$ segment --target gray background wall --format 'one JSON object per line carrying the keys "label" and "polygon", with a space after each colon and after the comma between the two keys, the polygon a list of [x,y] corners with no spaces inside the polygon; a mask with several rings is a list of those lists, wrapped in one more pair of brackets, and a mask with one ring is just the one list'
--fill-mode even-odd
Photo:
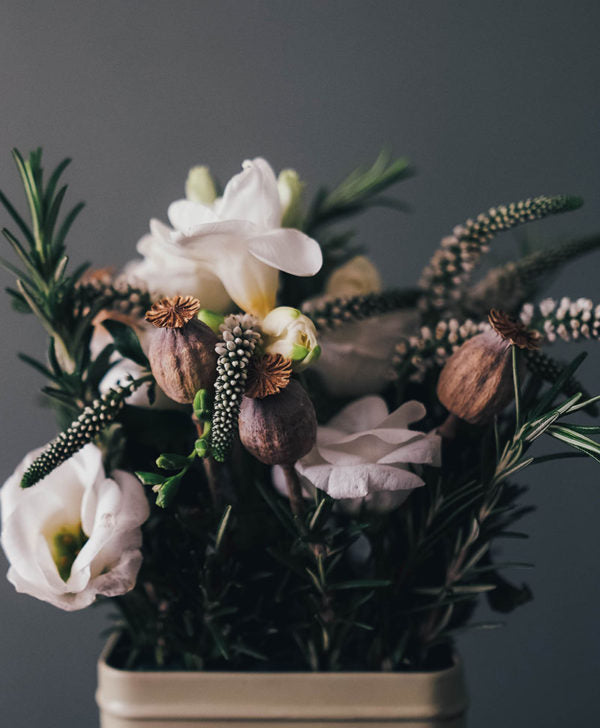
{"label": "gray background wall", "polygon": [[[390,284],[412,284],[440,237],[466,217],[497,203],[544,192],[574,192],[587,198],[584,210],[538,225],[534,231],[547,238],[598,230],[600,71],[597,37],[600,11],[598,2],[373,1],[337,0],[181,2],[151,1],[56,2],[3,0],[0,17],[0,187],[13,198],[19,192],[8,150],[44,145],[49,165],[68,154],[76,160],[68,174],[73,200],[83,198],[89,203],[70,240],[73,260],[117,265],[129,259],[151,216],[165,216],[167,204],[180,195],[188,166],[205,161],[225,180],[237,170],[242,158],[262,154],[277,168],[294,165],[310,184],[336,180],[356,164],[371,160],[383,144],[412,158],[420,173],[399,191],[415,208],[410,217],[380,210],[362,224],[361,233]],[[473,634],[460,641],[472,695],[471,726],[480,727],[591,725],[598,706],[597,684],[600,662],[597,611],[600,595],[598,559],[600,506],[597,465],[577,461],[542,466],[525,476],[539,511],[525,522],[532,539],[507,549],[507,555],[538,564],[529,577],[536,600],[510,617],[506,630]],[[106,617],[99,609],[67,615],[14,591],[0,579],[0,722],[6,726],[95,726],[94,671]],[[42,352],[38,323],[12,312],[6,299],[1,309],[0,469],[3,480],[26,452],[56,434],[50,412],[37,408],[38,375],[16,363],[15,351]],[[598,297],[599,254],[562,274],[551,289],[556,294]],[[582,370],[593,390],[599,390],[597,348]],[[500,259],[515,249],[514,242],[504,236],[494,252]]]}

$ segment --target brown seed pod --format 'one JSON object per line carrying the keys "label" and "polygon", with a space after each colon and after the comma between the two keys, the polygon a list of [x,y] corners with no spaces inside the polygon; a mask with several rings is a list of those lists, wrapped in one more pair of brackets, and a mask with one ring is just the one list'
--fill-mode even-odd
{"label": "brown seed pod", "polygon": [[[481,425],[490,421],[506,407],[514,398],[511,343],[526,349],[538,344],[535,332],[530,332],[515,323],[505,332],[509,319],[499,312],[494,312],[490,318],[493,328],[466,341],[447,361],[440,374],[437,387],[437,395],[442,404],[453,414],[469,423]],[[513,343],[513,336],[519,340]],[[523,364],[518,365],[522,370]]]}
{"label": "brown seed pod", "polygon": [[279,393],[261,399],[244,397],[241,406],[239,418],[239,433],[242,444],[252,455],[262,462],[269,465],[291,465],[310,451],[316,440],[317,422],[313,404],[303,388],[297,381],[293,380]]}
{"label": "brown seed pod", "polygon": [[164,299],[152,307],[145,318],[158,327],[150,339],[148,354],[152,372],[158,384],[168,397],[180,403],[191,403],[199,389],[210,389],[215,382],[217,357],[215,346],[218,340],[216,334],[205,324],[195,318],[195,312],[201,307],[195,298],[177,296],[171,299]]}
{"label": "brown seed pod", "polygon": [[248,372],[248,376],[245,394],[249,397],[254,398],[263,398],[277,393],[284,389],[288,384],[291,378],[292,372],[292,362],[279,354],[267,354],[261,357],[255,357],[251,362]]}

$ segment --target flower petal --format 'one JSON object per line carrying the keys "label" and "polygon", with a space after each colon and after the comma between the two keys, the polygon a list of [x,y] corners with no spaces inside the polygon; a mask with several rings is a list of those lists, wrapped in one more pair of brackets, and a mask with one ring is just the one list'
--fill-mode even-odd
{"label": "flower petal", "polygon": [[347,433],[359,433],[365,430],[370,430],[378,426],[388,415],[388,409],[384,400],[378,396],[373,395],[363,397],[351,403],[344,408],[327,423],[327,427],[337,429]]}
{"label": "flower petal", "polygon": [[426,416],[426,410],[423,404],[415,400],[412,400],[404,403],[382,421],[379,425],[380,428],[406,428],[408,425],[421,420]]}
{"label": "flower petal", "polygon": [[213,209],[198,202],[182,199],[172,202],[168,209],[168,217],[171,224],[176,230],[186,235],[191,235],[201,226],[208,223],[216,222],[218,219]]}
{"label": "flower petal", "polygon": [[404,444],[400,447],[380,458],[378,462],[385,464],[396,464],[405,463],[426,464],[438,467],[441,465],[441,437],[434,434],[422,436],[418,433],[413,433],[419,436]]}
{"label": "flower petal", "polygon": [[[337,466],[331,469],[330,476],[325,487],[321,487],[333,498],[347,498],[366,497],[370,492],[381,491],[390,491],[410,489],[424,485],[423,480],[410,471],[385,465],[367,464],[360,465]],[[309,472],[303,473],[316,485]]]}
{"label": "flower petal", "polygon": [[270,230],[259,236],[251,238],[247,241],[248,250],[255,258],[269,266],[290,274],[303,277],[315,275],[321,268],[323,261],[322,251],[318,243],[300,231],[287,228],[279,228]]}
{"label": "flower petal", "polygon": [[281,225],[282,212],[277,183],[273,170],[263,158],[256,158],[252,161],[246,160],[243,164],[243,171],[232,178],[227,184],[222,199],[215,201],[215,210],[220,220],[248,220],[253,222],[265,231]]}

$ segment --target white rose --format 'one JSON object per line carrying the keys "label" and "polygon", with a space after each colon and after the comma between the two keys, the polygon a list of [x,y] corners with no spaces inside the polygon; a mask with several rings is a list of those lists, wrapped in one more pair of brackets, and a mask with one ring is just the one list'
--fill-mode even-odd
{"label": "white rose", "polygon": [[343,397],[379,393],[392,377],[392,359],[396,344],[403,338],[413,333],[418,327],[419,317],[415,311],[406,309],[379,315],[354,322],[345,323],[340,327],[322,332],[319,336],[321,355],[314,367],[321,377],[328,391],[335,396]]}
{"label": "white rose", "polygon": [[425,484],[422,478],[410,469],[411,465],[430,465],[438,467],[441,462],[441,438],[435,434],[428,434],[408,429],[408,425],[423,418],[426,413],[424,406],[417,401],[409,401],[390,414],[383,399],[374,395],[360,399],[347,406],[326,425],[318,428],[316,446],[296,464],[296,469],[303,479],[336,499],[371,498],[374,510],[383,510],[400,505],[412,490]]}
{"label": "white rose", "polygon": [[228,310],[231,300],[245,311],[262,318],[275,306],[279,271],[300,276],[313,276],[322,266],[322,254],[318,243],[299,231],[281,226],[283,210],[276,179],[272,169],[264,159],[258,158],[243,163],[243,171],[229,181],[222,197],[209,204],[187,199],[179,200],[171,204],[168,213],[172,229],[156,220],[151,221],[151,234],[139,241],[138,250],[145,260],[129,264],[124,273],[131,282],[140,281],[146,284],[153,295],[189,294],[197,297],[204,308],[222,312]]}
{"label": "white rose", "polygon": [[274,308],[261,323],[261,329],[264,337],[265,349],[267,353],[278,354],[292,361],[296,371],[303,369],[320,356],[320,347],[318,343],[316,329],[310,318],[303,314],[297,309],[285,306]]}
{"label": "white rose", "polygon": [[19,487],[22,475],[42,449],[36,450],[28,454],[0,490],[0,502],[2,509],[2,545],[10,565],[7,577],[19,592],[25,593],[69,611],[83,608],[91,604],[98,595],[114,597],[133,589],[142,560],[140,548],[142,542],[141,525],[149,516],[149,507],[143,487],[134,475],[116,470],[109,479],[105,474],[100,450],[94,444],[89,444],[33,487],[26,489]]}

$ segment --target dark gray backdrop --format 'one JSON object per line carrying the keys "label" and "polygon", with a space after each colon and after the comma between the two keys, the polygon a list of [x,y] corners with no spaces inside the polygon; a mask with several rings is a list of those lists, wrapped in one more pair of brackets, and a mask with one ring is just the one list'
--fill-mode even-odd
{"label": "dark gray backdrop", "polygon": [[[361,224],[361,238],[369,245],[389,284],[412,284],[440,237],[463,219],[494,204],[546,192],[582,193],[588,203],[581,212],[536,225],[535,232],[548,238],[600,229],[598,202],[600,69],[597,37],[600,9],[598,2],[369,1],[342,0],[179,2],[32,2],[4,0],[0,17],[0,188],[14,196],[19,190],[8,150],[15,144],[25,150],[42,143],[50,165],[66,154],[76,160],[68,174],[74,200],[84,198],[89,204],[70,240],[73,260],[93,259],[98,264],[125,263],[152,216],[165,217],[167,204],[181,194],[186,170],[194,163],[206,162],[226,180],[246,157],[262,154],[277,168],[293,165],[310,184],[336,180],[357,163],[371,160],[383,144],[413,159],[420,173],[400,190],[416,211],[408,217],[381,210]],[[472,695],[471,726],[480,727],[589,725],[596,711],[600,648],[597,624],[600,497],[597,466],[575,460],[567,465],[547,464],[526,475],[539,510],[525,522],[532,539],[507,550],[509,557],[535,561],[538,568],[527,576],[536,594],[536,601],[509,617],[507,630],[466,635],[460,642]],[[95,726],[94,668],[106,615],[94,610],[68,615],[20,594],[0,579],[0,717],[5,726]],[[16,363],[15,352],[41,353],[40,329],[34,320],[12,313],[6,298],[2,307],[0,480],[7,476],[26,451],[49,440],[56,433],[51,414],[37,406],[38,375]],[[598,297],[598,254],[564,273],[553,286],[553,293]],[[584,369],[589,385],[598,391],[598,351],[593,351]],[[499,259],[514,249],[514,243],[504,235],[494,248]]]}

